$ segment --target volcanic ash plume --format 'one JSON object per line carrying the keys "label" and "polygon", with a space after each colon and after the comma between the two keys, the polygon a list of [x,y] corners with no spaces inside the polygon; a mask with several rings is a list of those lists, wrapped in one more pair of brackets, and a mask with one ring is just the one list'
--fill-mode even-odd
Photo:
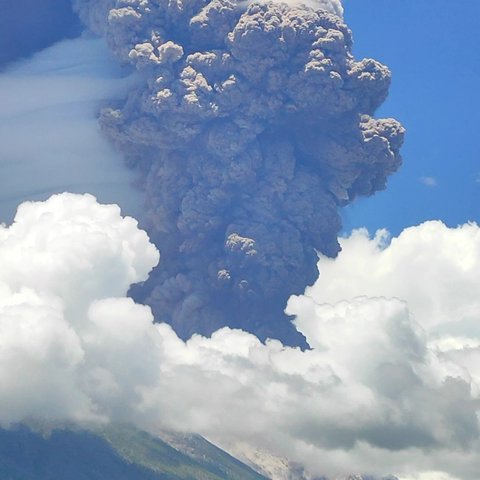
{"label": "volcanic ash plume", "polygon": [[145,82],[129,94],[128,100],[105,110],[100,118],[105,131],[141,174],[148,204],[143,222],[165,258],[148,283],[134,294],[152,305],[157,317],[172,323],[179,334],[187,338],[194,330],[206,335],[225,323],[252,331],[262,338],[270,335],[291,343],[300,341],[282,312],[289,295],[300,292],[316,279],[317,251],[332,257],[338,253],[337,235],[341,226],[337,209],[360,195],[369,195],[385,186],[387,176],[399,167],[404,128],[393,119],[376,120],[371,116],[387,95],[390,79],[389,69],[372,59],[353,60],[351,33],[337,14],[342,12],[337,2],[317,2],[320,9],[276,3],[248,4],[226,0],[161,1],[157,0],[77,0],[76,7],[89,29],[106,37],[117,58],[141,71]]}

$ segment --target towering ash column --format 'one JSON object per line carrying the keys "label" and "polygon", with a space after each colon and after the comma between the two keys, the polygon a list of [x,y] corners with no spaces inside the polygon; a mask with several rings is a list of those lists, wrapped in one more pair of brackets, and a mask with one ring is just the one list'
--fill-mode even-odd
{"label": "towering ash column", "polygon": [[396,120],[371,118],[386,97],[390,81],[389,69],[372,59],[356,61],[351,54],[352,36],[340,17],[341,10],[334,2],[322,1],[319,9],[276,3],[251,3],[226,0],[76,0],[77,11],[92,31],[105,36],[118,58],[139,70],[144,80],[123,103],[104,110],[100,119],[106,133],[125,155],[129,164],[139,171],[146,196],[146,211],[142,222],[161,251],[163,260],[147,284],[133,294],[152,306],[158,320],[168,321],[184,338],[195,332],[207,334],[224,324],[252,331],[261,337],[272,336],[293,344],[301,341],[283,313],[288,296],[300,292],[317,278],[317,251],[334,257],[340,249],[336,238],[342,224],[337,210],[360,195],[369,195],[385,186],[387,176],[399,168],[404,129]]}

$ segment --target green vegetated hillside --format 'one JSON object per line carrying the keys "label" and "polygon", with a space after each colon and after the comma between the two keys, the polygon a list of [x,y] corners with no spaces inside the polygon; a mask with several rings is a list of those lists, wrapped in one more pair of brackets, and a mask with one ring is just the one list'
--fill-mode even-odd
{"label": "green vegetated hillside", "polygon": [[68,429],[64,428],[51,430],[48,434],[35,431],[24,425],[10,430],[0,430],[0,480],[252,480],[266,480],[247,466],[201,437],[196,435],[183,438],[187,453],[174,448],[161,439],[129,426],[121,425],[114,425],[98,430]]}

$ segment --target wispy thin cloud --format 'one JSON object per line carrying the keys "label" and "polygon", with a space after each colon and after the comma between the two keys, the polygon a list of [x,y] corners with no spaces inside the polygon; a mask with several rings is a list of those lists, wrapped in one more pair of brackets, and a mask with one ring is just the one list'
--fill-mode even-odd
{"label": "wispy thin cloud", "polygon": [[436,187],[438,186],[438,182],[436,178],[432,176],[423,176],[419,178],[420,182],[426,186],[431,188]]}
{"label": "wispy thin cloud", "polygon": [[0,75],[0,167],[4,181],[0,193],[0,221],[10,221],[14,214],[17,204],[25,200],[42,200],[48,198],[52,193],[70,191],[80,193],[88,192],[96,195],[101,201],[118,203],[130,214],[136,213],[141,203],[141,195],[130,186],[134,177],[123,164],[122,156],[102,137],[97,120],[97,112],[106,99],[122,97],[132,81],[130,77],[125,78],[108,51],[104,41],[99,39],[79,38],[61,42],[37,54],[31,58],[12,65]]}

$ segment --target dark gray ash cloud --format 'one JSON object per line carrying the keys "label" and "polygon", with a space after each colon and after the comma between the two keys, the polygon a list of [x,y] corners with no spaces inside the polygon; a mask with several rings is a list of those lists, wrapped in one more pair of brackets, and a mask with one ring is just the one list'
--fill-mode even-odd
{"label": "dark gray ash cloud", "polygon": [[140,174],[146,195],[145,225],[165,259],[146,284],[133,295],[152,306],[157,318],[171,323],[184,339],[196,331],[207,335],[224,324],[252,331],[262,338],[273,336],[294,344],[302,341],[282,311],[290,294],[301,292],[317,278],[317,251],[334,257],[340,249],[336,238],[342,224],[337,209],[361,195],[369,195],[385,187],[386,178],[399,167],[404,128],[394,119],[374,119],[372,115],[387,95],[391,74],[386,67],[371,59],[356,61],[351,54],[352,34],[339,17],[325,10],[270,2],[249,4],[227,0],[203,0],[162,2],[154,0],[75,0],[75,6],[83,21],[96,33],[103,35],[121,62],[134,66],[145,77],[142,85],[131,92],[127,100],[103,111],[101,122],[106,133]]}

